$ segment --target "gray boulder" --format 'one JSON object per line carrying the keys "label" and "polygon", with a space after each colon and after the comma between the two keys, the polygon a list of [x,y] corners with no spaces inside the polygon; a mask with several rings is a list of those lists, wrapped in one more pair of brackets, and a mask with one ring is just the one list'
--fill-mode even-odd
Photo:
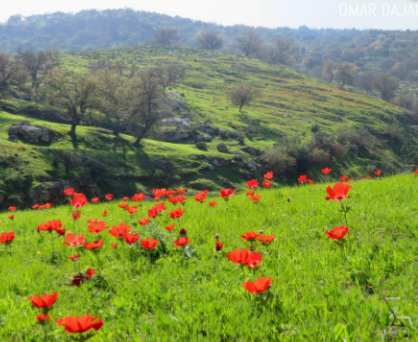
{"label": "gray boulder", "polygon": [[28,142],[33,143],[40,143],[38,142],[48,143],[52,142],[53,135],[53,131],[46,127],[33,125],[27,122],[21,122],[23,123],[14,124],[10,127],[8,132],[10,140],[12,136],[18,137]]}
{"label": "gray boulder", "polygon": [[224,153],[228,153],[229,151],[227,146],[223,143],[219,143],[217,146],[218,151]]}
{"label": "gray boulder", "polygon": [[40,183],[34,186],[29,190],[29,195],[33,203],[44,203],[48,202],[57,203],[61,203],[65,200],[65,196],[63,194],[64,189],[70,187],[70,182],[63,180],[56,181],[46,182]]}
{"label": "gray boulder", "polygon": [[9,137],[9,141],[14,143],[18,143],[18,137],[15,135],[10,135]]}
{"label": "gray boulder", "polygon": [[242,146],[241,149],[242,151],[247,153],[251,155],[257,156],[261,155],[261,151],[255,148],[248,146]]}
{"label": "gray boulder", "polygon": [[207,150],[207,146],[205,142],[198,142],[197,141],[196,146],[198,149],[206,151]]}

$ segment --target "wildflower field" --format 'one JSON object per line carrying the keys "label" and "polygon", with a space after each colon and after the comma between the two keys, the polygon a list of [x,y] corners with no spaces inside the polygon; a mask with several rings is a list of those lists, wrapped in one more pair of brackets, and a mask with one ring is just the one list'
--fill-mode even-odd
{"label": "wildflower field", "polygon": [[348,183],[346,179],[317,184],[302,177],[298,187],[279,187],[268,173],[248,182],[248,194],[227,189],[217,192],[188,193],[183,189],[154,191],[154,201],[141,194],[127,194],[128,198],[113,200],[112,196],[90,199],[67,188],[68,206],[42,205],[29,210],[12,207],[0,214],[0,272],[0,341],[340,341],[418,341],[418,327],[418,226],[417,175],[410,174],[384,178],[380,173],[371,179],[355,180]]}

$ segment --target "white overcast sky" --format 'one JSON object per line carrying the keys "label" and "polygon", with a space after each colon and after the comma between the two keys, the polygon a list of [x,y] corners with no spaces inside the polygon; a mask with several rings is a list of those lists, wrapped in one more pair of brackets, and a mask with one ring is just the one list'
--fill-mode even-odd
{"label": "white overcast sky", "polygon": [[[294,28],[304,25],[313,28],[354,28],[365,29],[369,28],[390,29],[405,29],[418,30],[418,0],[145,0],[7,0],[1,0],[0,7],[0,21],[4,23],[11,15],[20,14],[25,16],[36,14],[51,13],[57,11],[74,13],[84,9],[106,9],[129,8],[160,13],[227,25],[242,24],[253,26],[261,26],[273,28],[286,26]],[[375,12],[369,12],[370,16],[359,15],[345,16],[347,5],[353,6],[357,5],[375,8]],[[406,10],[410,12],[405,16],[401,16]]]}

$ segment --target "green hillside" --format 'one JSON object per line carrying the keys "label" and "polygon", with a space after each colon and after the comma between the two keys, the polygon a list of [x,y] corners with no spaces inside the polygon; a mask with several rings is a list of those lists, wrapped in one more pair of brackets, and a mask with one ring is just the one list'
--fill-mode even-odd
{"label": "green hillside", "polygon": [[[0,115],[0,146],[2,150],[0,166],[3,203],[34,202],[26,195],[31,188],[43,188],[45,182],[63,179],[92,195],[109,191],[120,194],[139,189],[146,191],[158,186],[185,186],[198,190],[238,186],[239,182],[267,168],[259,156],[266,148],[278,144],[291,154],[298,148],[297,165],[283,173],[282,181],[293,180],[301,173],[308,173],[314,180],[320,167],[327,166],[308,159],[313,146],[320,146],[323,136],[328,134],[328,144],[321,147],[326,150],[330,142],[337,142],[347,150],[344,158],[338,158],[329,150],[330,161],[326,164],[341,173],[347,173],[353,177],[364,175],[371,164],[389,173],[405,170],[403,164],[417,163],[413,148],[416,144],[411,117],[401,109],[378,99],[341,90],[324,82],[298,73],[284,66],[273,66],[262,62],[219,53],[206,53],[196,49],[186,48],[167,49],[144,46],[140,47],[67,55],[62,58],[64,66],[78,72],[88,71],[104,61],[122,65],[125,73],[135,62],[140,68],[160,65],[171,61],[180,63],[187,68],[186,78],[182,83],[167,90],[179,105],[175,117],[185,119],[188,127],[168,126],[158,130],[138,148],[131,147],[133,137],[123,136],[121,140],[104,128],[79,126],[75,142],[68,134],[70,125],[43,120],[39,113],[49,108],[44,105],[37,107],[32,102],[21,99],[3,100]],[[49,145],[9,142],[7,133],[11,124],[23,121],[51,128],[55,133],[55,140]],[[245,106],[242,114],[228,102],[228,93],[239,84],[248,84],[259,90],[261,94],[250,106]],[[164,131],[179,132],[193,141],[166,142]],[[194,142],[198,134],[207,138],[207,151],[198,150]],[[207,133],[208,126],[225,130],[225,135]],[[366,142],[354,140],[358,131],[367,132]],[[230,152],[221,154],[216,147],[221,142],[225,143]],[[104,117],[96,111],[93,115],[97,123]]]}

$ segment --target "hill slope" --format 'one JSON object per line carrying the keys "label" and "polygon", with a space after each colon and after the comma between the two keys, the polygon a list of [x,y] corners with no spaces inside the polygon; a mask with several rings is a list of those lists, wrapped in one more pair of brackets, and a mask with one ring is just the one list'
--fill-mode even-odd
{"label": "hill slope", "polygon": [[[124,49],[65,55],[62,61],[66,67],[79,71],[86,71],[96,67],[100,61],[117,62],[128,68],[134,63],[142,67],[149,67],[172,61],[180,62],[187,67],[187,76],[183,83],[168,90],[178,105],[177,116],[181,123],[170,123],[154,133],[153,140],[146,140],[142,149],[130,147],[131,137],[125,135],[123,143],[104,128],[80,127],[78,140],[73,142],[67,134],[69,127],[62,123],[44,121],[42,114],[46,107],[35,108],[33,103],[22,100],[4,101],[2,106],[9,111],[0,112],[0,142],[4,152],[0,168],[4,180],[0,188],[9,201],[29,201],[24,194],[40,182],[62,179],[74,182],[90,194],[112,191],[117,194],[136,187],[146,191],[155,186],[187,186],[197,189],[230,187],[251,176],[261,168],[259,154],[267,147],[279,144],[289,149],[298,149],[297,166],[285,175],[294,179],[300,172],[309,172],[314,179],[322,163],[306,164],[310,151],[307,146],[320,146],[322,137],[312,132],[313,126],[318,125],[321,134],[328,134],[328,144],[341,138],[347,153],[343,159],[335,157],[327,164],[340,171],[355,176],[363,175],[370,163],[389,172],[400,170],[402,161],[414,162],[415,136],[411,127],[411,117],[401,109],[375,98],[343,91],[326,83],[300,74],[284,66],[272,66],[262,62],[219,53],[203,53],[199,50],[187,48],[165,49],[150,47],[136,47]],[[20,141],[17,145],[7,141],[7,131],[11,124],[29,120],[33,124],[48,126],[56,132],[56,138],[51,144],[43,146],[30,144]],[[241,114],[227,101],[227,94],[239,84],[250,84],[261,91],[260,97]],[[360,141],[353,141],[355,132],[368,130],[364,149],[358,149]],[[207,140],[208,151],[201,151],[193,144],[200,139]],[[219,153],[216,147],[219,142],[225,143],[230,153]],[[38,191],[31,200],[41,199]]]}

